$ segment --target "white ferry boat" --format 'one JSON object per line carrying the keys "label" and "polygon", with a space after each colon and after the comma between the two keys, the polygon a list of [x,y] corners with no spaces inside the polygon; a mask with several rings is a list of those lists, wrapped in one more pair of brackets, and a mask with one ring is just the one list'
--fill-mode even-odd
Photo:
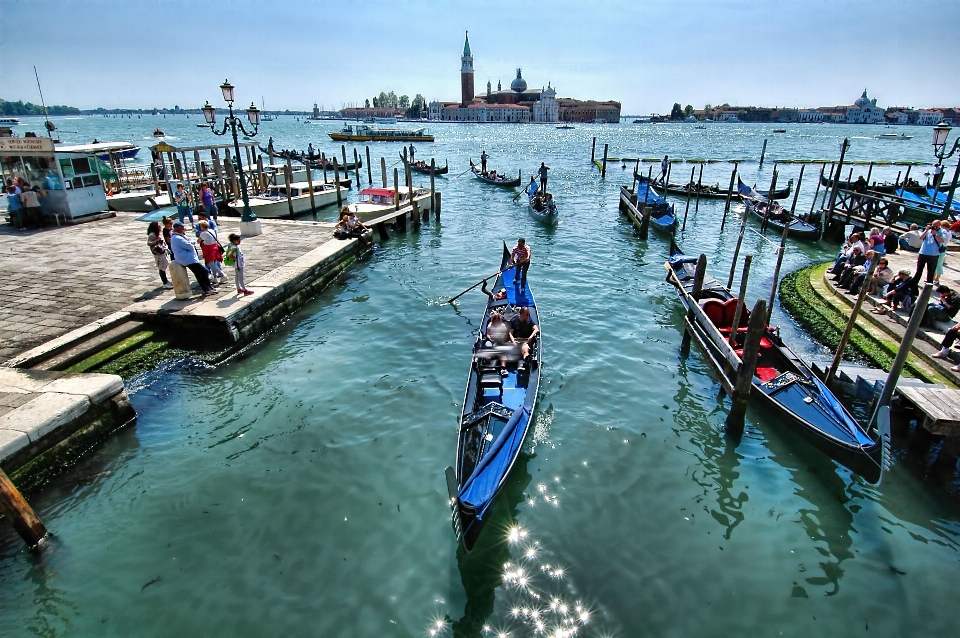
{"label": "white ferry boat", "polygon": [[17,118],[9,117],[0,117],[0,125],[19,125],[21,121]]}

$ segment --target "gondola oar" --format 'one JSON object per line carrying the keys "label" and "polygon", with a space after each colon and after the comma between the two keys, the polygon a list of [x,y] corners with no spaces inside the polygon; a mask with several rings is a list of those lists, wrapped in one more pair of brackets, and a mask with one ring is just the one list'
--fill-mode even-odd
{"label": "gondola oar", "polygon": [[470,167],[466,170],[464,171],[460,174],[453,178],[455,180],[462,176],[473,169],[475,165],[473,165],[471,160]]}
{"label": "gondola oar", "polygon": [[454,297],[446,301],[446,303],[451,303],[471,290],[484,283],[490,279],[499,275],[505,271],[498,270],[498,271],[482,279],[469,287]]}
{"label": "gondola oar", "polygon": [[518,199],[520,195],[528,192],[529,185],[521,191],[517,193],[517,194],[513,199],[514,203]]}

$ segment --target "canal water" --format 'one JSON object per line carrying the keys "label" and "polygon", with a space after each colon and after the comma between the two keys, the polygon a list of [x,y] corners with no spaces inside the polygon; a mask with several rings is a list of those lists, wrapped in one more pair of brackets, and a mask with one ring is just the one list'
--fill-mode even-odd
{"label": "canal water", "polygon": [[[417,156],[450,161],[450,174],[436,182],[443,195],[442,221],[387,240],[371,257],[257,343],[216,368],[179,359],[127,383],[140,420],[114,436],[32,500],[54,536],[40,555],[29,555],[5,525],[0,531],[0,625],[9,636],[538,636],[674,636],[943,635],[956,627],[951,605],[960,581],[960,515],[951,489],[925,484],[911,465],[899,461],[878,488],[868,485],[814,451],[764,411],[748,410],[746,435],[737,446],[721,430],[729,405],[699,352],[680,356],[681,306],[664,278],[668,244],[655,234],[641,242],[617,209],[618,185],[629,183],[631,170],[613,162],[604,181],[589,161],[591,136],[611,145],[610,156],[742,159],[744,180],[767,187],[773,159],[835,159],[843,136],[851,137],[853,158],[928,160],[930,129],[903,129],[916,138],[896,143],[873,139],[882,127],[798,126],[781,135],[762,125],[621,125],[575,126],[434,125],[437,142],[417,145]],[[522,235],[534,248],[529,283],[538,300],[544,335],[544,375],[533,432],[476,550],[468,556],[454,542],[443,472],[454,461],[460,404],[484,296],[469,292],[453,307],[442,302],[498,267],[503,241],[511,245]],[[553,230],[537,225],[513,194],[459,175],[486,148],[491,166],[526,177],[545,160],[563,221]],[[148,144],[157,125],[182,144],[211,140],[191,117],[55,119],[65,142],[124,139]],[[723,203],[703,200],[677,239],[689,253],[704,252],[721,280],[729,271],[741,210],[732,212],[721,232]],[[261,127],[279,147],[336,149],[323,139],[338,123],[307,124],[285,117]],[[742,254],[754,254],[748,301],[768,297],[776,255],[775,244],[748,230]],[[830,354],[796,327],[777,304],[772,320],[805,357],[823,361]],[[835,246],[790,242],[783,272],[829,258]],[[704,182],[728,184],[731,164],[706,164]],[[804,177],[799,209],[810,209],[818,165]],[[399,144],[374,144],[370,152],[392,164]],[[780,181],[799,175],[799,165],[782,165]],[[691,164],[675,164],[674,179],[688,177]],[[873,174],[892,179],[900,168],[878,167]],[[769,139],[766,165],[757,164],[764,137]]]}

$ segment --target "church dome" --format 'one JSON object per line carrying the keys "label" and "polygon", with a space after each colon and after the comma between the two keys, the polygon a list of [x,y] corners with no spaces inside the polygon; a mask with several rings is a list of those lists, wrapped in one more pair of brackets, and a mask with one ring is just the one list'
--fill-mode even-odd
{"label": "church dome", "polygon": [[861,108],[872,105],[867,96],[866,88],[861,97],[854,102],[854,106]]}
{"label": "church dome", "polygon": [[521,70],[522,69],[518,68],[516,77],[511,84],[511,88],[513,91],[521,93],[527,90],[527,84],[525,80],[521,77]]}

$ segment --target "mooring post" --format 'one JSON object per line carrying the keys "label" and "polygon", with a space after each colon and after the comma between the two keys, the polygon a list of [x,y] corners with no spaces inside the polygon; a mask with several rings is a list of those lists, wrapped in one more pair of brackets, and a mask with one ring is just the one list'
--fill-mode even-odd
{"label": "mooring post", "polygon": [[360,173],[359,170],[361,162],[360,162],[358,153],[356,148],[353,149],[354,154],[355,164],[355,174],[357,190],[359,192],[361,189]]}
{"label": "mooring post", "polygon": [[849,140],[845,137],[842,143],[840,157],[836,169],[832,187],[828,206],[826,210],[826,216],[828,216],[832,219],[834,209],[839,188],[840,177],[846,150],[849,148]]}
{"label": "mooring post", "polygon": [[822,211],[826,204],[828,193],[831,192],[834,184],[835,176],[835,163],[831,163],[830,175],[828,179],[829,188],[825,186],[821,200],[820,206]]}
{"label": "mooring post", "polygon": [[394,193],[395,207],[395,211],[399,210],[399,202],[400,198],[399,185],[399,173],[397,168],[395,166],[393,177]]}
{"label": "mooring post", "polygon": [[342,158],[342,165],[341,165],[345,173],[348,173],[347,162],[347,158],[345,149],[345,145],[341,144]]}
{"label": "mooring post", "polygon": [[429,210],[431,211],[435,210],[435,198],[436,194],[435,183],[435,172],[436,168],[435,163],[435,159],[432,157],[430,167],[430,193],[431,193]]}
{"label": "mooring post", "polygon": [[[765,233],[770,212],[775,201],[773,197],[776,188],[778,176],[778,172],[775,165],[773,172],[771,184],[767,197],[767,204],[761,225],[761,232]],[[747,216],[749,212],[745,211],[745,216]]]}
{"label": "mooring post", "polygon": [[742,435],[744,428],[744,419],[748,400],[752,386],[759,352],[760,344],[766,325],[766,302],[760,298],[756,303],[750,317],[741,358],[741,364],[738,370],[731,399],[732,404],[726,420],[726,432],[738,438]]}
{"label": "mooring post", "polygon": [[287,202],[289,215],[292,217],[294,214],[294,210],[291,197],[292,191],[292,160],[288,157],[286,160],[286,164],[284,168],[284,178]]}
{"label": "mooring post", "polygon": [[442,192],[436,192],[434,196],[435,208],[434,212],[435,220],[439,222],[441,211],[441,198]]}
{"label": "mooring post", "polygon": [[700,194],[702,187],[702,182],[703,164],[701,164],[699,170],[697,185],[697,190],[695,206],[695,213],[698,213],[699,209]]}
{"label": "mooring post", "polygon": [[767,138],[765,138],[763,142],[763,143],[759,165],[762,167],[765,157],[765,153],[767,146]]}
{"label": "mooring post", "polygon": [[[707,259],[705,254],[700,254],[697,263],[693,286],[691,294],[695,302],[698,302],[702,294],[703,282],[705,277],[707,264]],[[681,354],[685,355],[689,352],[689,348],[691,337],[689,330],[685,325],[681,343]],[[695,318],[694,312],[691,308],[686,315],[686,324],[693,325]],[[682,285],[678,282],[673,282],[677,285]]]}
{"label": "mooring post", "polygon": [[[316,211],[315,198],[313,187],[312,174],[312,169],[309,163],[305,164],[306,168],[306,173],[310,198],[311,211],[314,212]],[[262,157],[261,159],[261,166],[262,164]]]}
{"label": "mooring post", "polygon": [[368,144],[365,148],[366,160],[368,176],[368,184],[372,186],[372,173],[371,156],[369,146]]}
{"label": "mooring post", "polygon": [[378,232],[379,237],[381,241],[386,241],[389,237],[387,231],[383,222],[382,222],[375,225],[375,227]]}
{"label": "mooring post", "polygon": [[691,197],[691,189],[693,188],[693,184],[696,167],[692,167],[691,171],[690,182],[687,189],[686,203],[683,220],[682,226],[681,230],[685,230],[685,227],[688,214]]}
{"label": "mooring post", "polygon": [[825,164],[821,164],[821,168],[817,183],[814,197],[812,201],[810,210],[809,215],[812,215],[816,204],[824,174],[825,168]]}
{"label": "mooring post", "polygon": [[889,405],[914,340],[919,329],[933,291],[934,283],[927,282],[921,292],[919,298],[916,302],[897,353],[870,421],[871,426],[875,422],[880,407]]}
{"label": "mooring post", "polygon": [[639,205],[638,208],[641,215],[641,219],[639,231],[639,239],[646,241],[649,235],[649,221],[651,208],[644,203]]}
{"label": "mooring post", "polygon": [[321,162],[323,166],[323,178],[324,184],[328,183],[327,174],[327,161],[324,153],[321,153]]}
{"label": "mooring post", "polygon": [[720,230],[722,232],[725,226],[726,218],[730,208],[731,199],[738,168],[737,163],[734,163],[734,167],[732,171],[722,219]]}
{"label": "mooring post", "polygon": [[632,186],[631,188],[632,192],[636,193],[637,182],[639,163],[639,158],[638,158],[634,169],[633,176]]}
{"label": "mooring post", "polygon": [[381,156],[381,164],[382,186],[384,189],[388,187],[388,179],[386,165],[385,161],[385,157]]}
{"label": "mooring post", "polygon": [[160,192],[158,173],[156,163],[152,161],[151,165],[151,169],[153,181],[154,186],[155,196],[159,196]]}
{"label": "mooring post", "polygon": [[727,284],[728,290],[732,285],[735,272],[736,264],[744,236],[748,219],[748,212],[745,210],[742,216],[741,223],[736,246],[731,264],[730,272]]}
{"label": "mooring post", "polygon": [[608,144],[606,143],[604,144],[603,161],[602,160],[601,178],[605,178],[606,167],[607,163],[608,151]]}
{"label": "mooring post", "polygon": [[10,521],[16,531],[31,549],[37,546],[48,532],[29,504],[3,470],[0,468],[0,513]]}
{"label": "mooring post", "polygon": [[595,160],[596,137],[595,136],[592,138],[591,157],[591,164],[593,164]]}
{"label": "mooring post", "polygon": [[[867,295],[867,291],[878,262],[880,258],[880,254],[876,253],[873,258],[869,267],[855,303],[842,335],[830,367],[825,378],[825,383],[829,386],[836,374],[842,359],[844,350],[847,344],[864,301]],[[924,315],[923,311],[914,314]],[[922,310],[926,309],[925,303]]]}
{"label": "mooring post", "polygon": [[342,199],[342,195],[340,190],[339,169],[337,159],[336,157],[333,157],[333,165],[334,179],[335,187],[337,195],[338,219],[340,214],[339,212],[342,208],[343,204]]}
{"label": "mooring post", "polygon": [[731,333],[729,341],[731,347],[736,348],[737,328],[739,328],[742,311],[746,309],[745,302],[745,298],[750,269],[752,261],[752,254],[745,255],[738,297],[738,302],[731,327]]}
{"label": "mooring post", "polygon": [[[258,180],[257,185],[260,190],[266,190],[267,186],[266,178],[263,167],[263,156],[261,155],[257,157]],[[309,176],[310,171],[309,167],[307,172]]]}

